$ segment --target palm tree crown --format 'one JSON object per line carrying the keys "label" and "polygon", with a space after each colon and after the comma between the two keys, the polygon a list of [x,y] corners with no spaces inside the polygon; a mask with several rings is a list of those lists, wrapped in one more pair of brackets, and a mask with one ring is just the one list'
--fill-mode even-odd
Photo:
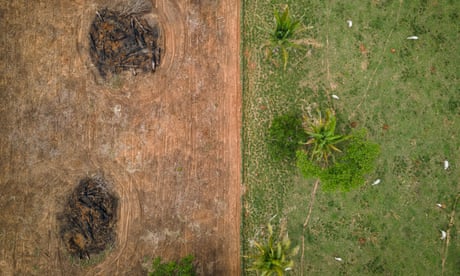
{"label": "palm tree crown", "polygon": [[273,228],[269,223],[268,228],[269,236],[267,242],[262,244],[255,242],[254,243],[258,251],[255,255],[251,256],[253,260],[252,264],[248,270],[260,272],[262,276],[263,275],[284,275],[284,272],[287,271],[292,270],[294,263],[291,258],[297,254],[299,248],[297,247],[291,250],[291,243],[289,239],[287,234],[284,235],[281,241],[275,241],[273,237]]}
{"label": "palm tree crown", "polygon": [[330,157],[334,158],[333,152],[341,152],[341,150],[336,147],[337,144],[351,138],[348,136],[335,134],[336,126],[336,118],[331,109],[327,109],[324,119],[320,111],[318,118],[311,119],[307,117],[304,118],[304,125],[305,131],[309,137],[305,144],[310,154],[312,160],[323,162],[326,166]]}

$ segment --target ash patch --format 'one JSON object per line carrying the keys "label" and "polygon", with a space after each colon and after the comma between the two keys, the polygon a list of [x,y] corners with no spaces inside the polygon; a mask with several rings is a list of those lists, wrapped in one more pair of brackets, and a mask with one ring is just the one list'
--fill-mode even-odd
{"label": "ash patch", "polygon": [[76,257],[89,259],[91,254],[97,254],[103,251],[109,246],[114,244],[115,238],[116,210],[117,212],[118,199],[108,190],[106,181],[100,177],[82,179],[79,184],[70,196],[64,209],[64,211],[59,218],[61,225],[60,234],[69,253]]}
{"label": "ash patch", "polygon": [[120,8],[113,10],[106,8],[97,12],[91,25],[89,33],[90,51],[90,57],[93,63],[97,68],[101,76],[105,79],[114,74],[118,74],[124,71],[130,71],[135,75],[140,72],[154,72],[160,64],[161,53],[160,42],[160,29],[158,23],[149,21],[142,16],[147,13],[147,9],[132,9],[128,10]]}

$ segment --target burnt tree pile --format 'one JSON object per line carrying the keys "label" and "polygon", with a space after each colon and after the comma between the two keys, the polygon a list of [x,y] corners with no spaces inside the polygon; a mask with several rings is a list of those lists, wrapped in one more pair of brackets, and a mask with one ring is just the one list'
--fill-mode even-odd
{"label": "burnt tree pile", "polygon": [[69,253],[80,258],[90,258],[90,254],[96,254],[105,250],[107,246],[114,244],[115,240],[115,226],[117,217],[116,214],[118,202],[117,198],[111,194],[107,187],[105,180],[99,177],[81,179],[79,184],[70,196],[63,212],[60,217],[61,227],[60,234]]}
{"label": "burnt tree pile", "polygon": [[111,75],[120,73],[127,70],[131,71],[134,75],[138,72],[154,72],[160,63],[161,49],[159,45],[160,33],[158,24],[150,24],[146,19],[142,17],[142,13],[127,13],[106,9],[97,12],[95,17],[91,25],[89,34],[90,46],[90,56],[93,63],[97,68],[100,74],[104,79]]}

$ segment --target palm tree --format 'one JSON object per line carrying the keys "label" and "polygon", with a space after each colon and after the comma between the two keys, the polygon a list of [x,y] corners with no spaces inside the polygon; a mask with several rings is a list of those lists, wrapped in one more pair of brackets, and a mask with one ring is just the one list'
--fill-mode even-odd
{"label": "palm tree", "polygon": [[292,48],[300,48],[301,46],[294,41],[294,37],[299,30],[300,32],[300,21],[292,19],[290,15],[288,6],[286,6],[284,10],[281,14],[276,8],[274,11],[275,26],[274,30],[269,31],[270,35],[269,41],[263,45],[264,48],[268,46],[267,53],[268,57],[271,58],[272,54],[276,54],[280,53],[282,55],[284,66],[284,70],[286,70],[289,54],[289,50]]}
{"label": "palm tree", "polygon": [[273,237],[273,228],[269,223],[268,228],[269,236],[267,241],[262,244],[254,242],[258,252],[252,256],[252,263],[248,270],[258,272],[261,276],[268,275],[284,275],[285,270],[286,271],[292,270],[294,263],[291,258],[298,253],[298,246],[291,250],[291,243],[286,233],[282,238],[281,241],[275,241]]}
{"label": "palm tree", "polygon": [[304,127],[305,131],[309,137],[305,144],[312,160],[317,161],[326,165],[327,165],[330,157],[334,158],[333,152],[342,152],[336,145],[350,138],[351,136],[335,134],[336,126],[336,117],[332,110],[328,109],[324,118],[318,110],[318,118],[308,118],[308,116],[304,116]]}

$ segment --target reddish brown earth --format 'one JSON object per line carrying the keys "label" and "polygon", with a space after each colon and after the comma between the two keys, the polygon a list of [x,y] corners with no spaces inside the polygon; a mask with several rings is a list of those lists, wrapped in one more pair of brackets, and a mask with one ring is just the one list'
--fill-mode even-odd
{"label": "reddish brown earth", "polygon": [[[105,4],[87,0],[64,1],[60,0],[0,0],[1,39],[0,92],[0,275],[145,275],[142,264],[158,255],[169,261],[194,253],[199,275],[240,275],[240,155],[241,95],[239,75],[239,2],[229,0],[153,0],[154,12],[164,30],[165,50],[161,67],[153,74],[133,76],[128,73],[106,82],[100,79],[88,55],[88,30],[96,10]],[[111,184],[119,199],[116,245],[101,262],[84,267],[70,257],[59,234],[58,214],[62,210],[68,196],[82,178],[96,174],[103,175]]]}

